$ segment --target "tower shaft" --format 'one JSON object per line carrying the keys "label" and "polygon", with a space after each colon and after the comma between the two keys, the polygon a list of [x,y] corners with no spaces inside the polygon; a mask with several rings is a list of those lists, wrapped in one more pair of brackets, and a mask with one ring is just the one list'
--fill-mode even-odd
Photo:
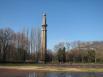
{"label": "tower shaft", "polygon": [[46,19],[46,14],[44,15],[43,16],[42,28],[41,39],[41,62],[44,63],[46,62],[46,58],[47,50],[47,30],[46,26],[47,28]]}

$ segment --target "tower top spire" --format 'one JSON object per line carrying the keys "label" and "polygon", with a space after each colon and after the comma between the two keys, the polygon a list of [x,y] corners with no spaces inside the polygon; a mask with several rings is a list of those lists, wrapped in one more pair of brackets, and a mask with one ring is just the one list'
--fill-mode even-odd
{"label": "tower top spire", "polygon": [[44,11],[43,16],[46,16],[46,13]]}
{"label": "tower top spire", "polygon": [[42,25],[46,26],[47,25],[46,22],[46,13],[43,13],[43,16]]}

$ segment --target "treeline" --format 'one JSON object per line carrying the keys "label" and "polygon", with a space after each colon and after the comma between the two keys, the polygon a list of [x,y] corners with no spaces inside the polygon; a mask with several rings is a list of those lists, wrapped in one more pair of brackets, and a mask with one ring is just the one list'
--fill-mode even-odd
{"label": "treeline", "polygon": [[56,45],[54,49],[55,52],[56,50],[54,57],[53,61],[54,59],[56,62],[63,63],[65,62],[70,63],[103,63],[103,41],[96,41],[84,42],[80,41],[76,41],[74,42],[70,42],[72,43],[66,42],[67,43],[63,42],[62,42]]}
{"label": "treeline", "polygon": [[[12,29],[8,28],[0,29],[0,63],[31,63],[39,63],[40,59],[41,39],[41,30],[38,26],[37,28],[28,29],[24,28],[21,32],[14,32]],[[49,49],[47,50],[46,59],[46,63],[103,63],[103,41],[92,41],[84,42],[80,41],[77,41],[73,42],[61,42],[54,46],[54,49],[50,50]]]}
{"label": "treeline", "polygon": [[37,28],[32,28],[31,30],[24,28],[23,29],[21,32],[14,32],[12,29],[8,28],[0,29],[0,63],[10,62],[15,63],[19,62],[21,63],[30,62],[34,62],[38,61],[39,58],[38,55],[39,57],[40,47],[41,31],[39,27]]}

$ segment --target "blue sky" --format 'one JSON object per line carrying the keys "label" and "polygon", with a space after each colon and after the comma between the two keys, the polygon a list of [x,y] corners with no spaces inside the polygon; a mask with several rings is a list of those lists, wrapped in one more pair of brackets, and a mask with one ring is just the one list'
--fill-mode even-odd
{"label": "blue sky", "polygon": [[33,26],[41,26],[42,20],[42,13],[45,12],[47,13],[48,34],[48,48],[53,48],[54,45],[59,42],[64,41],[75,41],[79,40],[84,41],[90,41],[99,40],[99,41],[103,40],[103,0],[0,0],[0,28],[6,27],[10,27],[11,28],[15,31],[20,31],[24,26],[28,28],[30,28]]}

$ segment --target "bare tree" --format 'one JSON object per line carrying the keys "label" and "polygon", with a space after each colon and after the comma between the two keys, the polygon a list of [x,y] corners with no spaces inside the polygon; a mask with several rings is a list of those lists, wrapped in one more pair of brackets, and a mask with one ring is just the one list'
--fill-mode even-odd
{"label": "bare tree", "polygon": [[36,27],[38,28],[35,28],[35,51],[36,57],[35,55],[36,61],[37,64],[40,58],[39,56],[40,56],[41,43],[41,31],[40,27]]}
{"label": "bare tree", "polygon": [[5,62],[6,62],[6,57],[7,51],[6,51],[9,45],[10,45],[10,41],[12,40],[13,34],[14,32],[9,28],[5,28],[7,29],[0,29],[0,40],[1,46],[1,50],[2,56],[1,54],[2,58],[2,61]]}
{"label": "bare tree", "polygon": [[30,39],[31,43],[31,47],[30,45],[31,49],[31,54],[34,54],[35,58],[34,56],[34,62],[38,63],[39,58],[40,54],[41,42],[41,31],[39,27],[35,27],[37,28],[32,28],[31,31],[31,41]]}

